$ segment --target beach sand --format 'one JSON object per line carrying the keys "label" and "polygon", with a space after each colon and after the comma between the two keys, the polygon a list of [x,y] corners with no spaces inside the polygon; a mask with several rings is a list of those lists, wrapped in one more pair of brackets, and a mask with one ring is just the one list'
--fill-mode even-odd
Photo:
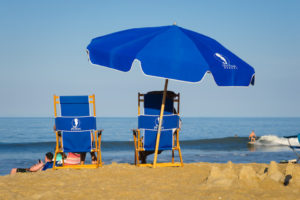
{"label": "beach sand", "polygon": [[[146,168],[141,168],[128,164],[121,164],[113,163],[97,169],[77,169],[49,170],[44,172],[10,175],[0,177],[0,199],[209,199],[222,200],[270,199],[291,200],[300,199],[300,166],[297,164],[279,164],[275,162],[268,164],[258,164],[254,163],[244,164],[234,164],[229,162],[224,164],[210,163],[197,163],[185,164],[184,167]],[[284,181],[288,174],[292,176],[288,185],[284,186]]]}

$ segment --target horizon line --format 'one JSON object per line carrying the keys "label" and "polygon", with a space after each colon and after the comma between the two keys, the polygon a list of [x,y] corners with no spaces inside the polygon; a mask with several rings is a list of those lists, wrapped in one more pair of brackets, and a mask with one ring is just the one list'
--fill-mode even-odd
{"label": "horizon line", "polygon": [[[186,118],[300,118],[300,116],[182,116],[182,115],[179,117]],[[54,116],[0,116],[0,118],[54,118]],[[137,116],[137,115],[135,116],[96,116],[96,118],[136,118]]]}

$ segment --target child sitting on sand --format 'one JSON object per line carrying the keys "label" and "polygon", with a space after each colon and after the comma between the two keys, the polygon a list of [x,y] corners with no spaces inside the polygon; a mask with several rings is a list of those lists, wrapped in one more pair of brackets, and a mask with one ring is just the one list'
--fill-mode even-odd
{"label": "child sitting on sand", "polygon": [[10,173],[11,174],[20,173],[31,172],[44,171],[53,167],[53,163],[52,158],[53,160],[53,154],[50,152],[49,152],[45,154],[45,163],[44,163],[40,160],[38,161],[40,162],[34,165],[29,168],[13,168]]}

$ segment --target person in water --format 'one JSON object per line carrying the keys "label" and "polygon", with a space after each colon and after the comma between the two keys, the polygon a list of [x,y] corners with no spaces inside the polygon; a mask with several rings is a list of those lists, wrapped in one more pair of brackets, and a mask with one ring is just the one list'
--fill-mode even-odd
{"label": "person in water", "polygon": [[45,154],[45,163],[43,163],[40,159],[38,163],[34,165],[29,168],[13,168],[10,173],[10,174],[21,173],[31,172],[44,171],[48,169],[53,168],[53,163],[52,158],[53,160],[53,154],[50,152],[49,152]]}
{"label": "person in water", "polygon": [[253,130],[249,136],[249,140],[251,140],[251,142],[255,142],[256,138],[256,136],[254,132]]}

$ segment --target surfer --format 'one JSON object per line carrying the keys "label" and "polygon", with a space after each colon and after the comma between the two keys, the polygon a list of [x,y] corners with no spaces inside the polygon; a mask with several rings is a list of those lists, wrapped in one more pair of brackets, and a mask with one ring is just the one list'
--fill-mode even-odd
{"label": "surfer", "polygon": [[253,130],[252,132],[249,136],[249,140],[251,140],[251,142],[255,142],[256,138],[256,136]]}

